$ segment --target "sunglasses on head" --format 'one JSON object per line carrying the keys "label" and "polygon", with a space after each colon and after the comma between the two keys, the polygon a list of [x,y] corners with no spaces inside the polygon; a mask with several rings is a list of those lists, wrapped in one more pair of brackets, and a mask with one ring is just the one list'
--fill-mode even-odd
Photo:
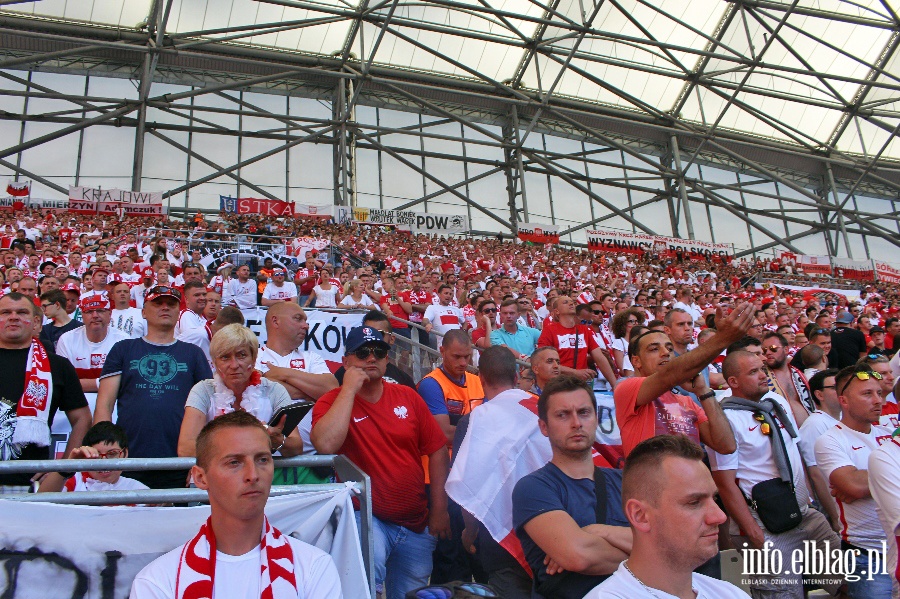
{"label": "sunglasses on head", "polygon": [[855,378],[861,381],[866,381],[873,379],[880,381],[884,378],[880,373],[872,371],[858,371],[853,374],[843,386],[839,394],[839,395],[843,395],[849,385]]}

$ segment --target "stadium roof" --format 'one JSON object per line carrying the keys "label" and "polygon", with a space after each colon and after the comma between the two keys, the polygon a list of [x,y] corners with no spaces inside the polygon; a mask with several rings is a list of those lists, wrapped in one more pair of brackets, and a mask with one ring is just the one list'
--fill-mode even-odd
{"label": "stadium roof", "polygon": [[[175,45],[215,39],[217,45],[271,50],[310,57],[339,57],[349,64],[387,68],[404,74],[437,76],[449,87],[486,82],[509,96],[517,89],[532,99],[569,99],[620,115],[671,123],[688,130],[756,139],[827,156],[851,155],[864,162],[873,157],[900,159],[900,144],[893,134],[899,125],[898,15],[888,1],[794,0],[695,0],[679,2],[650,0],[423,0],[160,0],[168,14],[164,29]],[[7,3],[2,12],[131,31],[146,27],[153,0],[47,0]]]}

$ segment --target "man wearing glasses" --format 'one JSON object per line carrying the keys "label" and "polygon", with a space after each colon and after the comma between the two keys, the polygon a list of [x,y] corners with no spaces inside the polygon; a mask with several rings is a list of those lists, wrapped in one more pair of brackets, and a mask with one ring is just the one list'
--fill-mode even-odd
{"label": "man wearing glasses", "polygon": [[769,389],[787,399],[795,420],[801,426],[806,419],[815,409],[807,382],[801,371],[787,363],[787,340],[778,333],[768,331],[764,336],[762,345],[764,360],[768,376]]}
{"label": "man wearing glasses", "polygon": [[876,571],[870,572],[869,552],[880,553],[886,536],[876,513],[876,505],[869,488],[868,461],[870,454],[882,444],[891,442],[891,430],[871,423],[879,421],[884,400],[881,385],[882,376],[866,363],[845,368],[836,373],[835,381],[842,410],[841,422],[822,435],[815,443],[816,461],[822,473],[830,483],[841,514],[842,550],[860,550],[856,558],[856,572],[867,571],[858,581],[848,581],[848,591],[851,597],[888,597],[891,593],[891,576]]}
{"label": "man wearing glasses", "polygon": [[[124,429],[131,444],[131,457],[177,457],[177,443],[189,391],[198,382],[213,377],[206,357],[198,346],[175,339],[174,331],[179,315],[181,294],[170,286],[157,286],[150,289],[145,298],[142,313],[147,322],[147,334],[140,338],[122,340],[114,345],[107,356],[100,378],[94,423],[112,421],[113,411],[118,405],[118,425]],[[134,477],[151,488],[176,488],[185,486],[187,471],[159,471],[135,472]]]}
{"label": "man wearing glasses", "polygon": [[[352,329],[348,334],[343,362],[345,372],[342,386],[323,395],[313,409],[312,443],[320,454],[344,454],[371,477],[375,562],[374,573],[376,588],[380,595],[387,586],[387,599],[402,599],[407,592],[427,584],[432,570],[432,554],[438,538],[448,538],[450,534],[447,496],[444,488],[449,469],[449,457],[446,437],[420,396],[410,389],[384,380],[390,347],[376,329],[365,326]],[[430,486],[426,497],[425,476],[421,458],[428,455]]]}

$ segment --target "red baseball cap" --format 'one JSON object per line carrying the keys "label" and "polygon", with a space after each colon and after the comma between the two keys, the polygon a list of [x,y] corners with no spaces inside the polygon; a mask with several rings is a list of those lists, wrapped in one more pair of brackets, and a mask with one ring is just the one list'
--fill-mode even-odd
{"label": "red baseball cap", "polygon": [[106,296],[99,294],[93,294],[81,299],[79,303],[79,307],[83,313],[85,312],[101,310],[111,310],[111,305],[109,300]]}
{"label": "red baseball cap", "polygon": [[68,283],[59,288],[62,289],[60,290],[67,291],[76,292],[80,294],[81,292],[81,288],[77,285],[74,283]]}
{"label": "red baseball cap", "polygon": [[143,278],[146,278],[151,279],[155,278],[155,273],[152,268],[148,266],[141,271]]}

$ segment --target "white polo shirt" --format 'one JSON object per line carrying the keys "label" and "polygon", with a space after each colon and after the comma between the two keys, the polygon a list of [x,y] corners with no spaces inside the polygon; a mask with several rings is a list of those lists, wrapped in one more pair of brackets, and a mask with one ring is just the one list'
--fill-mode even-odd
{"label": "white polo shirt", "polygon": [[876,506],[876,510],[888,543],[888,570],[891,574],[893,590],[892,597],[896,599],[900,596],[900,572],[898,572],[898,538],[900,531],[900,440],[892,439],[883,443],[875,450],[871,452],[868,459],[869,487]]}
{"label": "white polo shirt", "polygon": [[[874,424],[867,435],[851,429],[843,424],[839,423],[824,434],[815,442],[815,453],[818,466],[829,484],[832,472],[846,466],[853,466],[860,470],[867,470],[869,456],[880,444],[891,441],[891,431]],[[885,536],[877,516],[875,501],[870,497],[857,500],[847,504],[835,497],[842,529],[840,533],[842,540],[865,549],[880,549]]]}
{"label": "white polo shirt", "polygon": [[190,309],[181,310],[175,329],[174,333],[176,337],[190,329],[199,328],[207,324],[206,318]]}
{"label": "white polo shirt", "polygon": [[74,366],[79,379],[96,379],[100,377],[108,353],[117,342],[129,338],[117,329],[110,327],[104,339],[98,343],[93,343],[88,340],[85,327],[80,327],[62,334],[56,344],[56,353],[61,356],[67,358]]}

